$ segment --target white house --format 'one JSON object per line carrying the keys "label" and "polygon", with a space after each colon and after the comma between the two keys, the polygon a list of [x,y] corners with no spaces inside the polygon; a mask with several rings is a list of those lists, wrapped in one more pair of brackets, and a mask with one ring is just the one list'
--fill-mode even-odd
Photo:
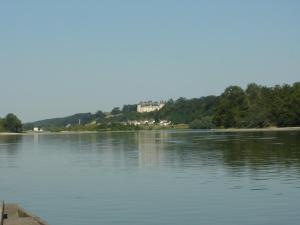
{"label": "white house", "polygon": [[160,120],[159,125],[162,126],[167,126],[171,125],[171,121],[164,120]]}
{"label": "white house", "polygon": [[43,129],[42,129],[38,127],[34,127],[33,130],[33,132],[43,132]]}
{"label": "white house", "polygon": [[126,124],[138,126],[139,125],[153,125],[155,124],[155,120],[153,119],[148,120],[146,119],[147,120],[142,120],[136,121],[138,120],[131,121],[127,121],[127,122]]}

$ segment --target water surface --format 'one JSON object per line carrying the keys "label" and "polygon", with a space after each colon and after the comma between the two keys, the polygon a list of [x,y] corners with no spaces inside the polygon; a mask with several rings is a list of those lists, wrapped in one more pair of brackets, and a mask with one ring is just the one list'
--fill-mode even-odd
{"label": "water surface", "polygon": [[300,225],[300,132],[261,132],[219,133],[185,130],[183,131],[155,131],[121,132],[90,134],[61,134],[22,136],[0,136],[0,199],[18,203],[46,220],[52,225],[195,225],[280,225],[284,224]]}

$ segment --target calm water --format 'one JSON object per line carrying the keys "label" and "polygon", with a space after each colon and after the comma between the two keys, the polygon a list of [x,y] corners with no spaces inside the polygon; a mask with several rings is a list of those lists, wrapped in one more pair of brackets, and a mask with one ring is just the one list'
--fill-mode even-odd
{"label": "calm water", "polygon": [[0,136],[0,199],[19,203],[24,207],[42,217],[52,225],[228,225],[300,225],[300,132],[214,133],[188,130],[186,131],[149,131],[121,133],[40,135],[26,136]]}

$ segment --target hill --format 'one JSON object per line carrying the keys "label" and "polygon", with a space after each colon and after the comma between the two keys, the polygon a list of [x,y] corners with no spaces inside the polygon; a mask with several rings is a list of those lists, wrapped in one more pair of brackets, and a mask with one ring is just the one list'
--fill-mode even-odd
{"label": "hill", "polygon": [[291,85],[277,85],[273,87],[267,87],[255,84],[249,84],[245,90],[238,86],[231,86],[225,89],[223,93],[219,96],[210,96],[190,99],[182,98],[175,100],[169,100],[161,110],[147,113],[137,113],[137,105],[124,105],[122,109],[115,107],[110,113],[104,113],[101,111],[94,113],[80,113],[65,117],[43,120],[25,124],[25,129],[32,129],[32,127],[41,127],[47,129],[65,129],[66,125],[72,129],[90,129],[94,130],[105,129],[128,129],[126,128],[135,129],[131,125],[130,121],[153,120],[157,122],[164,120],[170,121],[174,124],[187,124],[192,128],[199,128],[204,129],[217,127],[220,128],[251,128],[275,126],[279,127],[296,126],[300,126],[300,81]]}
{"label": "hill", "polygon": [[65,127],[69,125],[76,125],[80,124],[84,125],[90,123],[95,120],[97,119],[104,118],[105,114],[100,111],[97,111],[99,112],[93,114],[91,113],[79,113],[69,116],[58,118],[54,118],[42,120],[24,124],[24,129],[28,130],[33,128],[34,127],[41,127],[46,129],[53,128]]}

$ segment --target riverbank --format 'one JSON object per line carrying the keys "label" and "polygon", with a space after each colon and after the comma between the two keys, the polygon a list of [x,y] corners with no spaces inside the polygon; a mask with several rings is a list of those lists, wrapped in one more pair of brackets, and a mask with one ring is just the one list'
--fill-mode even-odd
{"label": "riverbank", "polygon": [[279,131],[300,131],[300,127],[270,127],[266,128],[236,128],[218,129],[212,129],[209,131],[218,132],[262,132]]}
{"label": "riverbank", "polygon": [[[271,127],[267,128],[238,128],[210,129],[204,130],[202,131],[215,132],[260,132],[289,131],[300,131],[300,127]],[[132,132],[135,130],[114,130],[112,131],[108,130],[102,130],[98,131],[69,131],[49,132],[48,131],[42,132],[31,132],[33,131],[28,132],[18,133],[0,132],[0,136],[4,136],[23,135],[34,135],[38,134],[42,135],[51,134],[90,134],[106,132],[119,132],[121,131],[126,132],[130,131]],[[186,127],[182,128],[176,127],[178,128],[164,129],[152,129],[155,130],[180,130],[187,129]],[[139,131],[144,131],[148,129],[142,129],[140,130],[136,130]]]}
{"label": "riverbank", "polygon": [[97,131],[68,131],[52,132],[47,131],[41,132],[34,132],[30,131],[30,132],[17,133],[1,132],[0,131],[0,136],[20,136],[35,135],[39,135],[56,134],[76,134],[80,133],[85,134],[96,133],[100,133]]}
{"label": "riverbank", "polygon": [[6,132],[0,132],[0,135],[4,135],[2,136],[7,135],[23,135],[27,133],[20,133]]}

